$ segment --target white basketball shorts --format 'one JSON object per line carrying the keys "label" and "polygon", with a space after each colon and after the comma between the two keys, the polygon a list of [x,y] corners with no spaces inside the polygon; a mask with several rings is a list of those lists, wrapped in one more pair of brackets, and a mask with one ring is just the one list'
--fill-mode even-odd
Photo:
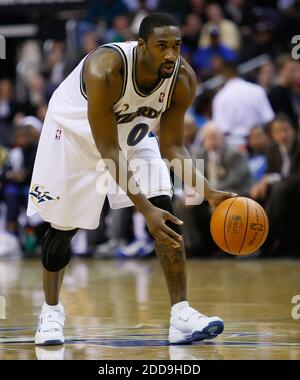
{"label": "white basketball shorts", "polygon": [[[107,195],[112,208],[121,208],[133,205],[126,193],[117,186],[115,182],[102,171],[101,158],[95,144],[90,142],[58,124],[52,118],[48,111],[43,127],[37,151],[28,200],[27,215],[31,216],[38,213],[43,220],[61,226],[94,229],[99,225],[100,216],[104,201]],[[145,195],[149,198],[160,195],[171,195],[171,184],[169,171],[160,154],[157,139],[154,135],[146,138],[133,149],[127,152],[128,160],[136,181]]]}

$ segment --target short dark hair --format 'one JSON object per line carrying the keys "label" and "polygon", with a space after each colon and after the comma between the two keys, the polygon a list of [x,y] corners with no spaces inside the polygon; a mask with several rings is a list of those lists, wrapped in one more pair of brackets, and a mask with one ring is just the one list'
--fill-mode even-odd
{"label": "short dark hair", "polygon": [[272,121],[271,124],[272,125],[276,122],[283,122],[289,124],[292,128],[293,126],[293,125],[289,117],[283,112],[279,112]]}
{"label": "short dark hair", "polygon": [[141,38],[146,41],[152,33],[154,28],[158,27],[169,26],[174,26],[179,27],[179,25],[176,19],[168,14],[164,13],[152,13],[144,18],[141,23],[140,26],[139,30],[138,37]]}
{"label": "short dark hair", "polygon": [[232,74],[238,74],[238,63],[234,60],[225,60],[224,59],[223,64],[224,71],[228,72]]}

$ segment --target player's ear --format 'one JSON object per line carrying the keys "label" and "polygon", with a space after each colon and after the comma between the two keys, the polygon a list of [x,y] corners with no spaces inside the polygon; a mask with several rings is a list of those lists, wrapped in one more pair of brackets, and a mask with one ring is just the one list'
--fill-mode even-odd
{"label": "player's ear", "polygon": [[142,52],[145,52],[146,46],[146,41],[144,39],[140,38],[138,38],[138,45]]}

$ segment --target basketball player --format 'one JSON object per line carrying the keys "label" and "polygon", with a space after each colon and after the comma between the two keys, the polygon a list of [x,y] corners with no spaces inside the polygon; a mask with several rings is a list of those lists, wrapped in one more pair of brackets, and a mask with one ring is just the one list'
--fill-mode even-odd
{"label": "basketball player", "polygon": [[[27,212],[29,216],[38,213],[50,226],[43,243],[42,252],[43,277],[45,300],[39,319],[35,342],[40,345],[63,344],[64,309],[59,299],[64,270],[70,259],[70,242],[78,228],[94,229],[98,226],[101,210],[106,194],[95,186],[100,173],[96,170],[97,163],[109,158],[116,165],[117,171],[107,168],[115,182],[125,190],[116,194],[108,190],[109,202],[114,209],[134,204],[144,216],[149,230],[156,242],[156,252],[164,272],[172,305],[169,335],[170,344],[185,343],[215,337],[223,331],[224,325],[220,318],[204,316],[188,305],[186,291],[186,271],[184,245],[180,228],[181,221],[175,217],[171,200],[171,187],[169,171],[162,157],[170,161],[176,158],[182,161],[190,157],[183,145],[183,124],[185,112],[193,102],[196,89],[196,77],[188,63],[180,57],[181,34],[176,20],[166,14],[151,14],[143,19],[140,28],[138,41],[104,45],[87,56],[61,84],[51,98],[40,140],[35,163]],[[141,159],[151,167],[151,182],[147,189],[144,170],[135,185],[139,192],[132,191],[121,183],[121,173],[127,173],[128,182],[135,180],[129,164],[135,159]],[[204,181],[204,196],[214,206],[235,194],[215,191],[195,168],[190,163],[194,182],[197,177]],[[160,123],[159,142],[151,131]]]}

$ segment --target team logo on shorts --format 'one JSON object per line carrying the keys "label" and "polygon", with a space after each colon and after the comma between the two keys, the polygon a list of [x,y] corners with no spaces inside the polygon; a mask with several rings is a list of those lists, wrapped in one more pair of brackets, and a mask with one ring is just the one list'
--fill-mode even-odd
{"label": "team logo on shorts", "polygon": [[61,129],[57,129],[56,132],[55,138],[56,140],[60,140],[62,132],[62,130]]}
{"label": "team logo on shorts", "polygon": [[159,102],[162,103],[163,103],[165,97],[165,93],[163,92],[161,92],[159,98]]}
{"label": "team logo on shorts", "polygon": [[49,201],[55,200],[59,200],[59,197],[54,197],[49,194],[49,192],[44,190],[46,188],[45,187],[40,185],[34,184],[32,187],[30,192],[29,193],[30,197],[31,195],[31,199],[36,205],[40,205],[42,203]]}

